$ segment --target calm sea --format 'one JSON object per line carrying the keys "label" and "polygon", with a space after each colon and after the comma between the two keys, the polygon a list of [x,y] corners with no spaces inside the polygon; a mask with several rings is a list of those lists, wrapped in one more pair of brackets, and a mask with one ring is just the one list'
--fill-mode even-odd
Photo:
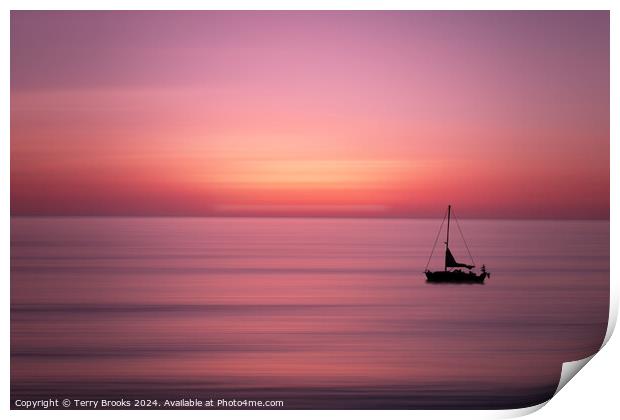
{"label": "calm sea", "polygon": [[[440,220],[245,218],[11,218],[11,399],[43,398],[172,399],[176,398],[282,400],[287,408],[502,408],[532,405],[548,399],[556,388],[563,362],[590,356],[601,345],[607,324],[609,300],[609,223],[605,221],[501,221],[461,220],[461,226],[478,265],[485,264],[492,275],[485,285],[426,285],[423,273]],[[455,231],[453,253],[465,263],[467,254]],[[441,248],[431,266],[441,266]]]}

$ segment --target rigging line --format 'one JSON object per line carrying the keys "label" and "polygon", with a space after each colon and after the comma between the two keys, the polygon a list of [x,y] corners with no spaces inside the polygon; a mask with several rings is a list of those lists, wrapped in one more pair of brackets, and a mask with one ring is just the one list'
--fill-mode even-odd
{"label": "rigging line", "polygon": [[445,221],[447,216],[447,209],[443,219],[436,237],[434,242],[433,247],[425,268],[425,272],[427,270],[431,260],[437,243],[443,227]]}
{"label": "rigging line", "polygon": [[459,224],[458,219],[454,213],[454,210],[452,211],[454,219],[456,220],[456,224],[462,239],[465,245],[467,251],[472,262],[474,266],[476,265],[472,255],[470,251],[466,240],[463,234]]}

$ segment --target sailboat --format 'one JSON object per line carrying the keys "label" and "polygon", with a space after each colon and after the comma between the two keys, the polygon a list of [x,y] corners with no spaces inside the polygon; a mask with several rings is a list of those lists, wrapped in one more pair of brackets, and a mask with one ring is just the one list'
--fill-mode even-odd
{"label": "sailboat", "polygon": [[[490,273],[486,271],[486,267],[483,265],[479,274],[472,270],[475,268],[474,262],[459,225],[457,219],[457,226],[465,244],[468,252],[472,261],[472,265],[457,262],[449,247],[450,231],[450,223],[452,210],[449,204],[447,212],[447,227],[445,247],[444,271],[431,271],[428,269],[433,253],[446,218],[445,215],[443,220],[426,267],[424,272],[428,283],[457,283],[482,284],[486,278],[490,277]],[[467,269],[467,271],[462,270],[461,268]]]}

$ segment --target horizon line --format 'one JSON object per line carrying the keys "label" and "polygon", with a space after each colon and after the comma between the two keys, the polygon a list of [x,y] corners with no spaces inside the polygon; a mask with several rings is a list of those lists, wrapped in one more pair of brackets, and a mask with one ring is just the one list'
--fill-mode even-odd
{"label": "horizon line", "polygon": [[[398,220],[402,219],[433,220],[443,218],[439,216],[358,216],[316,215],[312,216],[304,215],[187,215],[151,214],[147,215],[117,214],[112,215],[106,214],[11,214],[10,217],[14,218],[223,218],[252,219],[264,218],[265,219],[374,219],[385,220],[394,219]],[[593,217],[459,217],[459,219],[476,220],[502,220],[525,221],[610,221],[610,217],[605,218]]]}

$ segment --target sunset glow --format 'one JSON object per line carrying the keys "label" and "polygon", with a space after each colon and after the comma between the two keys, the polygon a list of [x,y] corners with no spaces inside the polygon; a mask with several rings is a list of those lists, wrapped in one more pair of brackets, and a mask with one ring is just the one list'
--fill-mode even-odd
{"label": "sunset glow", "polygon": [[11,208],[13,215],[62,215],[339,216],[414,217],[439,216],[449,201],[457,206],[464,217],[528,218],[607,218],[609,213],[609,14],[605,12],[156,12],[13,12],[11,16]]}

